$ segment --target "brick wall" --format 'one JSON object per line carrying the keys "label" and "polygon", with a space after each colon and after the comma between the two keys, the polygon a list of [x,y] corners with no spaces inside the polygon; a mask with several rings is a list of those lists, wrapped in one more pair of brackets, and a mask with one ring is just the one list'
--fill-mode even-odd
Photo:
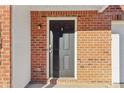
{"label": "brick wall", "polygon": [[78,58],[77,69],[77,79],[82,81],[86,83],[86,82],[91,83],[111,83],[111,31],[107,30],[99,31],[79,31],[77,35],[78,35],[77,40],[77,52]]}
{"label": "brick wall", "polygon": [[[77,69],[77,81],[83,82],[96,83],[104,83],[111,84],[112,74],[111,76],[112,71],[111,66],[111,21],[114,20],[123,20],[124,16],[123,18],[124,13],[120,7],[121,6],[109,6],[106,10],[101,13],[100,13],[97,11],[32,11],[31,13],[32,31],[32,35],[31,39],[32,43],[31,49],[32,61],[32,81],[39,81],[43,82],[47,80],[46,74],[47,72],[46,66],[47,64],[47,59],[46,61],[47,54],[46,56],[47,51],[46,47],[47,43],[47,31],[46,26],[47,28],[46,18],[49,17],[77,17],[77,44],[78,42],[77,51],[78,51],[77,58],[78,56],[77,62],[78,60]],[[40,22],[42,25],[42,29],[40,30],[37,29],[37,26]],[[117,15],[120,14],[122,15]],[[116,11],[115,9],[116,7]]]}
{"label": "brick wall", "polygon": [[[46,49],[47,43],[47,33],[46,29],[47,25],[46,20],[47,17],[77,17],[77,42],[78,44],[77,49],[78,53],[77,58],[78,56],[77,63],[78,61],[77,68],[77,80],[74,82],[80,82],[85,83],[83,82],[96,83],[111,83],[111,21],[114,20],[123,20],[124,18],[124,14],[123,10],[124,10],[123,6],[110,6],[107,8],[101,13],[96,12],[98,11],[32,11],[31,14],[31,44],[32,70],[31,68],[32,75],[31,77],[32,81],[46,83],[47,79],[46,73],[47,71],[47,67],[46,69],[47,61],[46,63],[47,57],[47,47]],[[10,38],[10,6],[0,6],[0,31],[1,35],[2,47],[0,50],[0,87],[11,87],[11,78],[10,67],[11,69],[10,63],[11,57],[10,59],[10,54],[11,50],[10,47],[11,43]],[[37,24],[38,24],[41,23],[42,27],[39,31],[37,28]]]}
{"label": "brick wall", "polygon": [[10,79],[11,81],[10,74],[10,49],[11,51],[10,46],[10,6],[0,6],[0,30],[1,36],[2,46],[0,50],[0,88],[3,87],[10,87],[11,82]]}
{"label": "brick wall", "polygon": [[[47,52],[46,54],[47,43],[47,39],[46,35],[47,37],[46,26],[46,17],[40,17],[40,21],[37,16],[38,16],[37,14],[33,13],[31,14],[32,18],[30,19],[32,19],[31,23],[32,21],[31,28],[32,26],[31,39],[31,59],[32,57],[31,62],[32,60],[31,65],[32,65],[31,68],[32,72],[31,70],[32,74],[31,75],[31,80],[37,82],[43,81],[41,82],[44,83],[46,82],[46,70],[47,72],[46,65],[46,58]],[[42,28],[39,30],[37,28],[37,24],[38,24],[40,23],[42,24]]]}

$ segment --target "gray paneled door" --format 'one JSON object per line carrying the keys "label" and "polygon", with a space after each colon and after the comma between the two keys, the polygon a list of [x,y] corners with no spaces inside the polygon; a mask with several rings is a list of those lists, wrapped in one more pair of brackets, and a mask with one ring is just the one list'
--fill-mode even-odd
{"label": "gray paneled door", "polygon": [[49,70],[50,74],[50,77],[57,77],[55,78],[62,77],[74,77],[74,68],[75,70],[74,65],[74,45],[75,41],[74,36],[74,20],[69,20],[63,21],[65,20],[61,20],[55,21],[57,20],[53,20],[51,21],[50,22],[49,42],[49,54],[50,66],[49,64],[50,68]]}
{"label": "gray paneled door", "polygon": [[59,54],[60,60],[60,77],[74,77],[74,33],[63,33],[63,37],[60,38],[60,50]]}

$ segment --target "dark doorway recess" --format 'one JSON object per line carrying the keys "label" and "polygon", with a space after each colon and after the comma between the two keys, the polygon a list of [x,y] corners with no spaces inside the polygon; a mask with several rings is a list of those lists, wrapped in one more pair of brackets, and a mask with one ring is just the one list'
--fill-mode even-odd
{"label": "dark doorway recess", "polygon": [[[64,35],[68,34],[69,35],[70,35],[69,39],[71,39],[71,36],[73,39],[74,29],[75,29],[74,26],[74,20],[50,20],[49,23],[50,24],[49,27],[49,51],[50,51],[49,58],[50,58],[49,63],[50,64],[49,69],[49,77],[59,78],[60,77],[66,77],[69,75],[63,74],[60,73],[64,73],[67,71],[63,72],[65,71],[61,69],[65,68],[63,63],[63,59],[64,60],[71,58],[70,56],[68,57],[67,58],[68,54],[66,53],[60,52],[63,51],[64,47],[61,46],[64,46],[64,44],[63,45]],[[68,46],[66,45],[71,46],[72,46],[72,50],[74,50],[73,47],[74,47],[73,44],[68,45],[67,43],[67,45],[66,44],[65,47]],[[74,69],[71,69],[74,66],[70,67],[70,69],[73,72]],[[64,59],[64,55],[66,55],[66,57],[65,57],[66,59]],[[66,68],[67,69],[68,69],[66,65],[65,64]],[[65,38],[68,38],[67,35]],[[73,58],[74,54],[73,56],[74,52],[72,55]],[[70,65],[69,62],[68,64]]]}

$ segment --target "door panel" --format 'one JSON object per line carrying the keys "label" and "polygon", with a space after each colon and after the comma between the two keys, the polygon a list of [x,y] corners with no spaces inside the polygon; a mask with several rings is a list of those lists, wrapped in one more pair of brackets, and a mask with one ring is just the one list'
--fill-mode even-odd
{"label": "door panel", "polygon": [[64,67],[63,65],[64,68],[62,69],[68,70],[69,69],[69,65],[70,59],[69,61],[69,56],[64,56]]}
{"label": "door panel", "polygon": [[67,34],[64,34],[63,37],[63,41],[64,49],[69,49],[70,44],[70,40],[69,36],[71,35]]}
{"label": "door panel", "polygon": [[60,38],[60,51],[59,55],[60,59],[60,76],[63,77],[73,77],[74,75],[74,33],[63,33],[63,37]]}

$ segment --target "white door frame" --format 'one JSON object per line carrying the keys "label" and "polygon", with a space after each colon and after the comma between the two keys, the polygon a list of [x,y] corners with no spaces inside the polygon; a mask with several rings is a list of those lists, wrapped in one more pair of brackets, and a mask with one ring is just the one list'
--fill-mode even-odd
{"label": "white door frame", "polygon": [[47,69],[46,67],[47,74],[47,78],[51,78],[49,76],[49,21],[52,20],[74,20],[75,22],[75,33],[74,31],[75,37],[75,52],[74,50],[75,54],[74,66],[75,64],[74,68],[75,66],[74,71],[74,79],[77,79],[77,17],[47,17]]}
{"label": "white door frame", "polygon": [[112,49],[111,47],[112,51],[112,81],[113,85],[115,83],[120,83],[120,63],[119,56],[120,58],[119,53],[119,34],[112,34]]}

